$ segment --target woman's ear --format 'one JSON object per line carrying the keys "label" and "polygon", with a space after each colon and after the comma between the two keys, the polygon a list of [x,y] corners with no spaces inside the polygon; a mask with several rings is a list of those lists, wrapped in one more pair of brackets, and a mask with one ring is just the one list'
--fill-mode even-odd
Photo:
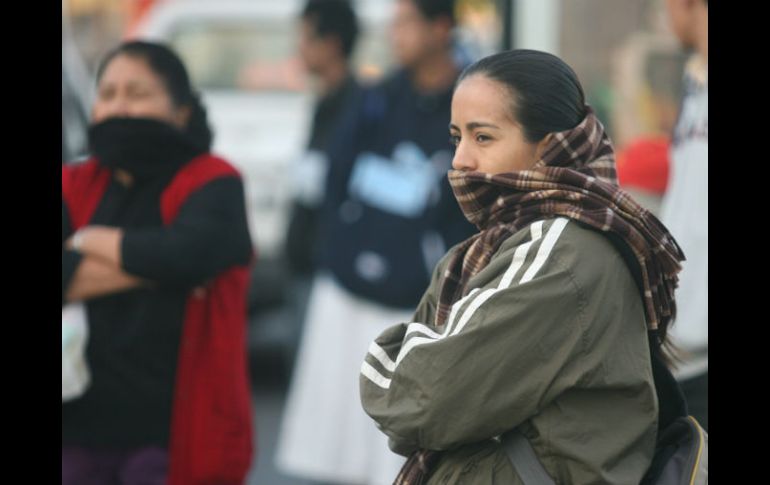
{"label": "woman's ear", "polygon": [[544,138],[537,143],[536,150],[536,156],[538,160],[541,159],[546,146],[551,142],[554,136],[553,133],[548,133]]}

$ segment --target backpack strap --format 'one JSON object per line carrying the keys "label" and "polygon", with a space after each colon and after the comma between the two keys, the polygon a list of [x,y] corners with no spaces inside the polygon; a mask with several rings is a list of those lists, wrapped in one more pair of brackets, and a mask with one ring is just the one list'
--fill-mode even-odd
{"label": "backpack strap", "polygon": [[502,438],[501,442],[507,454],[517,473],[525,485],[555,485],[555,483],[546,471],[538,459],[530,443],[517,428],[509,432]]}
{"label": "backpack strap", "polygon": [[653,378],[659,405],[659,414],[658,433],[659,437],[676,419],[688,416],[688,410],[686,400],[680,386],[667,366],[660,355],[661,351],[656,332],[652,331],[649,334],[649,341]]}

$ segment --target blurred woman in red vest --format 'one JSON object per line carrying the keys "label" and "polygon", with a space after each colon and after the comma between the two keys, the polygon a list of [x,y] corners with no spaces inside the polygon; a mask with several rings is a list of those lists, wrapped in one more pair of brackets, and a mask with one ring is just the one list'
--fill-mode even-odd
{"label": "blurred woman in red vest", "polygon": [[62,303],[85,301],[90,332],[86,355],[92,382],[83,395],[62,405],[62,485],[161,483],[180,485],[242,483],[252,457],[252,418],[245,342],[247,281],[253,254],[247,223],[242,179],[229,163],[209,153],[212,139],[204,108],[193,91],[185,68],[178,56],[162,45],[129,41],[108,54],[97,74],[98,88],[89,135],[91,159],[62,166]]}

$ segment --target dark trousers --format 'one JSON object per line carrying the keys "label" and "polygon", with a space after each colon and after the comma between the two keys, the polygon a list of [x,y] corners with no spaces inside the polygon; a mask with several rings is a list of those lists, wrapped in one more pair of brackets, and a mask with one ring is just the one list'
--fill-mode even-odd
{"label": "dark trousers", "polygon": [[679,382],[679,383],[687,401],[689,414],[696,418],[703,428],[708,432],[708,372],[705,373]]}
{"label": "dark trousers", "polygon": [[168,455],[166,450],[160,447],[147,447],[123,451],[114,451],[96,450],[78,447],[62,447],[62,485],[165,485],[167,476],[168,462]]}

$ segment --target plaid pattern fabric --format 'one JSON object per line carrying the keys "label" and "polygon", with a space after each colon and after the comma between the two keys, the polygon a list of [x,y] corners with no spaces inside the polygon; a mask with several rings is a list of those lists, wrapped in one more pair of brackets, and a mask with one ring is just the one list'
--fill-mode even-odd
{"label": "plaid pattern fabric", "polygon": [[[652,330],[659,329],[662,341],[669,322],[675,315],[674,291],[684,256],[676,242],[659,220],[618,188],[613,148],[602,124],[588,106],[586,118],[573,129],[557,133],[544,149],[542,157],[530,170],[493,175],[476,172],[449,171],[449,179],[455,195],[467,219],[479,228],[480,232],[456,248],[441,282],[435,325],[440,326],[445,323],[452,305],[464,295],[468,280],[484,268],[503,242],[516,232],[540,219],[561,216],[583,223],[600,231],[618,236],[631,249],[641,269],[645,310],[648,328]],[[440,452],[418,449],[406,463],[393,485],[417,485],[424,482],[440,456]]]}

